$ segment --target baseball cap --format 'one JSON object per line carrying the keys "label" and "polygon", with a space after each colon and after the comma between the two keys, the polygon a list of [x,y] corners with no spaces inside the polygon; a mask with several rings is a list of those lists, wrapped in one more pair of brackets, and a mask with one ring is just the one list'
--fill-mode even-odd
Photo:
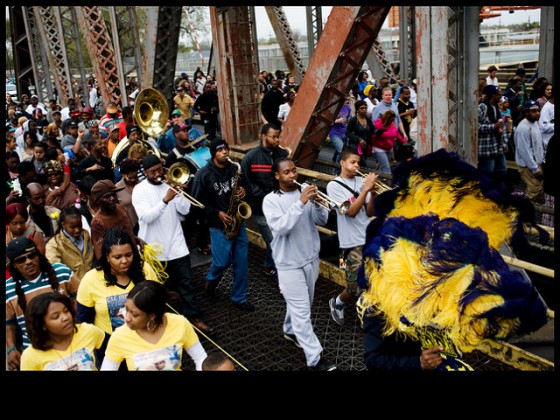
{"label": "baseball cap", "polygon": [[369,84],[371,85],[366,86],[366,87],[363,92],[365,96],[369,96],[369,94],[373,86],[373,85]]}
{"label": "baseball cap", "polygon": [[57,160],[49,160],[43,164],[43,169],[46,175],[56,174],[63,173],[64,171],[63,167],[61,162]]}
{"label": "baseball cap", "polygon": [[88,107],[83,107],[81,110],[82,115],[84,113],[89,114],[93,114],[93,109],[91,107],[87,106]]}
{"label": "baseball cap", "polygon": [[18,257],[28,252],[37,251],[37,249],[33,241],[26,237],[18,237],[9,242],[6,249],[6,254],[10,261],[14,261]]}
{"label": "baseball cap", "polygon": [[72,121],[69,125],[68,128],[78,128],[78,124],[76,122]]}
{"label": "baseball cap", "polygon": [[38,98],[38,96],[34,94],[33,95],[32,94],[30,98],[34,99],[33,98],[39,99]]}
{"label": "baseball cap", "polygon": [[139,132],[140,130],[138,126],[132,125],[127,125],[126,128],[127,137],[130,136],[131,133],[135,132]]}
{"label": "baseball cap", "polygon": [[115,130],[119,130],[120,129],[118,124],[114,123],[116,124],[112,124],[108,127],[107,132],[109,133]]}
{"label": "baseball cap", "polygon": [[189,128],[186,124],[182,123],[180,123],[173,126],[173,134],[174,134],[180,131],[184,130],[188,130]]}
{"label": "baseball cap", "polygon": [[187,73],[183,72],[181,74],[182,78],[183,77],[187,76]]}
{"label": "baseball cap", "polygon": [[178,93],[180,91],[184,91],[184,88],[180,86],[180,87],[177,88]]}
{"label": "baseball cap", "polygon": [[81,116],[81,111],[77,109],[72,111],[71,111],[69,115],[72,117],[79,116]]}
{"label": "baseball cap", "polygon": [[172,116],[175,115],[183,115],[182,111],[179,109],[175,109],[174,111],[173,109]]}
{"label": "baseball cap", "polygon": [[524,110],[531,110],[540,109],[540,105],[538,101],[534,100],[527,100],[524,104]]}

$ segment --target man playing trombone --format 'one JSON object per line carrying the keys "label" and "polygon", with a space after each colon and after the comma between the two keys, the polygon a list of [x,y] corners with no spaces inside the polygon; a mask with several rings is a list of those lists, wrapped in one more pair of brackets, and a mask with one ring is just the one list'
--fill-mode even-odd
{"label": "man playing trombone", "polygon": [[368,174],[364,179],[358,171],[360,166],[360,156],[356,151],[349,149],[344,149],[341,155],[341,174],[327,184],[327,195],[334,200],[342,202],[347,201],[351,203],[348,209],[344,214],[337,212],[337,228],[340,250],[339,267],[346,271],[346,287],[338,296],[330,299],[329,304],[332,318],[338,324],[342,326],[344,322],[344,306],[360,295],[357,283],[357,274],[362,261],[362,248],[365,243],[366,229],[369,223],[369,218],[374,215],[373,200],[375,193],[377,175],[373,173]]}
{"label": "man playing trombone", "polygon": [[162,162],[157,156],[150,154],[142,159],[146,179],[138,184],[132,192],[132,203],[138,216],[139,234],[148,244],[158,243],[162,245],[162,255],[158,259],[165,261],[165,271],[168,277],[164,285],[180,294],[182,306],[182,313],[193,325],[206,334],[211,334],[215,331],[200,319],[201,312],[196,301],[191,269],[190,255],[181,225],[181,216],[189,213],[193,202],[181,193],[181,186],[175,186],[171,187],[164,182],[164,170]]}

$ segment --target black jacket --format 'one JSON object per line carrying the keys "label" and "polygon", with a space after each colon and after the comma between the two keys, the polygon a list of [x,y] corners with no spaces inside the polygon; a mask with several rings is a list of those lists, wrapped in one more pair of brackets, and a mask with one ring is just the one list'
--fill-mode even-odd
{"label": "black jacket", "polygon": [[[211,158],[206,165],[196,172],[192,187],[192,195],[198,200],[205,205],[205,212],[207,216],[208,226],[216,228],[223,229],[224,226],[218,215],[219,211],[227,212],[229,207],[231,195],[237,172],[237,165],[230,163],[224,168],[218,168]],[[238,186],[242,186],[242,177],[239,178]]]}
{"label": "black jacket", "polygon": [[280,148],[268,149],[261,144],[247,152],[241,162],[244,184],[246,187],[246,196],[245,200],[251,207],[254,215],[263,215],[262,208],[262,203],[265,196],[275,189],[274,178],[272,171],[272,164],[275,159],[280,157],[284,157],[288,155],[288,151]]}
{"label": "black jacket", "polygon": [[405,340],[399,337],[397,332],[384,338],[382,334],[385,324],[385,320],[380,316],[365,315],[363,322],[363,329],[365,333],[364,340],[364,361],[368,370],[394,370],[409,371],[422,370],[420,362],[421,348],[419,343],[409,339]]}

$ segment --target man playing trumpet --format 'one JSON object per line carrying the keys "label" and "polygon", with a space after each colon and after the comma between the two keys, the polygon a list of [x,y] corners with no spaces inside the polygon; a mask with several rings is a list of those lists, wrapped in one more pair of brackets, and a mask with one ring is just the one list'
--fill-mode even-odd
{"label": "man playing trumpet", "polygon": [[272,172],[275,178],[276,189],[264,197],[262,208],[273,237],[271,244],[273,257],[278,271],[279,286],[287,305],[286,315],[283,325],[284,338],[290,341],[297,347],[303,349],[308,367],[312,370],[329,371],[335,370],[336,366],[327,361],[322,354],[323,348],[313,329],[311,318],[311,307],[314,295],[315,285],[319,275],[320,259],[319,261],[320,239],[316,225],[324,225],[328,218],[328,209],[324,206],[317,204],[318,188],[314,185],[303,185],[300,190],[296,181],[297,169],[291,159],[283,157],[275,160],[272,166]]}
{"label": "man playing trumpet", "polygon": [[355,150],[345,149],[341,155],[341,174],[327,184],[327,195],[334,200],[342,202],[348,201],[352,204],[344,214],[337,212],[337,229],[340,249],[339,268],[346,270],[346,287],[338,296],[330,299],[329,304],[332,318],[338,324],[342,326],[344,322],[344,306],[359,296],[359,289],[357,283],[357,274],[362,261],[362,250],[365,243],[366,229],[369,223],[369,218],[374,215],[373,199],[375,194],[377,175],[370,172],[364,179],[358,171],[360,166],[360,156]]}

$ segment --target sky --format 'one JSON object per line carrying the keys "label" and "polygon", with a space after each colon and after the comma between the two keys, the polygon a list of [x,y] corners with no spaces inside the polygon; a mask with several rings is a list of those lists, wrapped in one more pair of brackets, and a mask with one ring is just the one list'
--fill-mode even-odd
{"label": "sky", "polygon": [[[492,18],[483,21],[483,25],[508,25],[518,23],[526,23],[529,18],[531,22],[540,21],[540,10],[524,10],[516,11],[512,14],[506,11],[502,13],[501,17]],[[293,31],[297,30],[301,35],[307,35],[306,6],[284,6],[283,8],[291,28]],[[263,6],[255,6],[255,12],[257,24],[257,39],[264,38],[275,36],[267,14]],[[325,23],[332,8],[332,6],[322,6],[322,17]]]}

